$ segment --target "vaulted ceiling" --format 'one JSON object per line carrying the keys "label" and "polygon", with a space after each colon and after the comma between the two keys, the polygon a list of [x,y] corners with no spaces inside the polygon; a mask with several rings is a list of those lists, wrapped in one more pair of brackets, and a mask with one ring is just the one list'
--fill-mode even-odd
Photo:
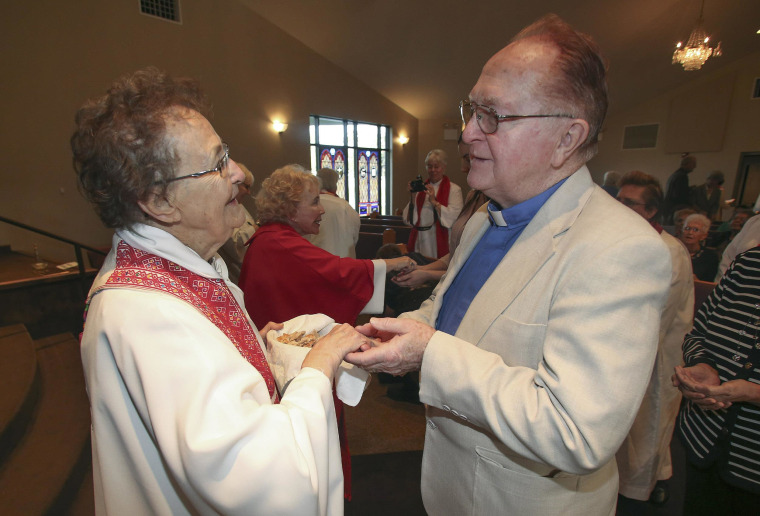
{"label": "vaulted ceiling", "polygon": [[549,12],[556,13],[576,28],[593,36],[609,61],[610,111],[622,110],[724,66],[740,58],[760,50],[760,0],[704,0],[704,27],[715,41],[722,41],[723,57],[710,59],[700,71],[687,72],[679,65],[670,64],[675,42],[687,39],[699,15],[701,0],[545,0],[527,1],[505,0],[239,0],[244,4],[327,59],[361,80],[419,119],[456,118],[458,101],[466,97],[488,58],[505,45],[521,28]]}

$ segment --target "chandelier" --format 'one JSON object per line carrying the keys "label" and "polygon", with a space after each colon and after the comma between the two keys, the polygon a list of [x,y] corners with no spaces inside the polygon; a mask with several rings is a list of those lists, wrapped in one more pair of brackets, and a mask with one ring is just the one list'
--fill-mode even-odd
{"label": "chandelier", "polygon": [[702,0],[702,5],[697,23],[695,27],[692,31],[685,46],[680,42],[677,43],[676,48],[673,54],[672,63],[682,64],[685,71],[699,70],[710,57],[718,57],[722,55],[721,45],[720,42],[714,48],[710,44],[710,38],[707,34],[703,26],[703,18],[704,0]]}

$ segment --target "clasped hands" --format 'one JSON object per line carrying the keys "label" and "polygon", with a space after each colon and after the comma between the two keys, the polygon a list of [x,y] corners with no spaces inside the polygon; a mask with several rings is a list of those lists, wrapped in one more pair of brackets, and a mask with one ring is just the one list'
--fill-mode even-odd
{"label": "clasped hands", "polygon": [[[319,370],[332,380],[339,365],[343,360],[371,372],[384,372],[396,375],[401,375],[411,371],[419,370],[424,352],[429,341],[436,330],[428,325],[410,319],[372,318],[369,323],[355,328],[347,324],[338,325],[316,343],[304,359],[302,366]],[[270,330],[283,329],[283,324],[271,322],[262,328],[261,334],[265,335]]]}
{"label": "clasped hands", "polygon": [[383,372],[395,375],[400,375],[420,369],[424,352],[430,339],[435,332],[434,328],[412,319],[372,318],[369,323],[355,328],[358,332],[369,338],[370,344],[365,344],[356,351],[349,353],[345,356],[345,361],[358,366],[370,372]]}
{"label": "clasped hands", "polygon": [[681,391],[684,397],[705,410],[716,410],[730,408],[734,402],[749,402],[755,404],[760,404],[760,386],[744,380],[733,380],[721,383],[718,373],[714,368],[704,363],[700,363],[690,367],[675,366],[675,372],[671,378],[672,384]]}

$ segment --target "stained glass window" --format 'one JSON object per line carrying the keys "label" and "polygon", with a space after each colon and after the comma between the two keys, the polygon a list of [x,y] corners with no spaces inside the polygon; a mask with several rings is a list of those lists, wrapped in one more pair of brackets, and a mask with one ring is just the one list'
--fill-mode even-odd
{"label": "stained glass window", "polygon": [[315,170],[324,167],[331,168],[339,172],[338,195],[346,200],[362,215],[367,215],[375,210],[383,214],[390,214],[391,199],[388,194],[391,190],[391,138],[390,127],[377,124],[317,116],[310,116],[311,167]]}

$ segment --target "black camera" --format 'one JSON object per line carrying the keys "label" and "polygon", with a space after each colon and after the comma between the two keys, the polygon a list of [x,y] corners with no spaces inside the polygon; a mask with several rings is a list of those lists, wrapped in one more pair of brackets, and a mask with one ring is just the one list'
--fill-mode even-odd
{"label": "black camera", "polygon": [[416,179],[410,182],[411,193],[412,192],[422,192],[426,190],[426,188],[425,184],[420,175],[418,175]]}

